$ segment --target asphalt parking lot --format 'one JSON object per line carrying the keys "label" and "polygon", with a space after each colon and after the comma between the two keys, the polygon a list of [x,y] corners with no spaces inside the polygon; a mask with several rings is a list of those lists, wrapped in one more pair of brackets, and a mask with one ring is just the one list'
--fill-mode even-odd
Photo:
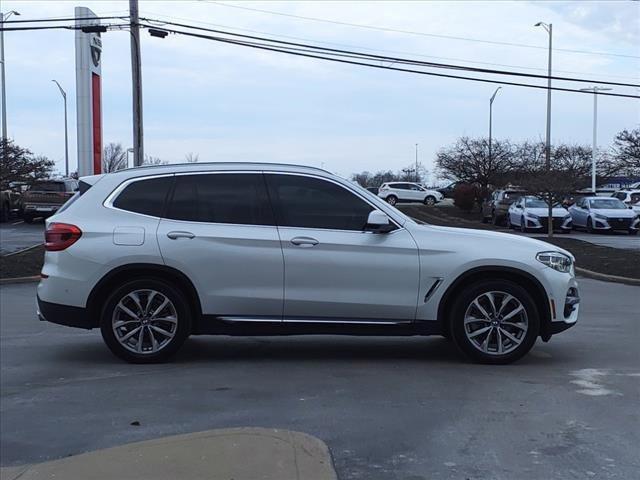
{"label": "asphalt parking lot", "polygon": [[254,426],[286,428],[313,434],[329,444],[340,479],[533,479],[636,478],[640,467],[640,347],[638,319],[640,288],[581,279],[582,309],[579,325],[545,343],[539,342],[532,352],[518,364],[502,367],[472,365],[460,359],[449,342],[439,338],[285,337],[246,338],[202,337],[190,339],[173,364],[148,366],[129,365],[116,360],[103,345],[99,332],[76,330],[37,321],[34,312],[34,284],[0,286],[0,437],[3,467],[41,461],[138,440],[221,427]]}
{"label": "asphalt parking lot", "polygon": [[0,223],[0,255],[4,255],[18,251],[42,243],[44,235],[44,224],[41,220],[37,220],[32,224],[28,224],[18,219],[14,219],[5,223]]}

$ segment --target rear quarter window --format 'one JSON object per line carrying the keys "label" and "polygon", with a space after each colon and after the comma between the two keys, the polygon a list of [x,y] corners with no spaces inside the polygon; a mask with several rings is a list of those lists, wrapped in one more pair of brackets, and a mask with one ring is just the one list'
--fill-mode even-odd
{"label": "rear quarter window", "polygon": [[169,176],[135,181],[126,186],[114,201],[112,205],[116,208],[127,211],[157,217],[161,217],[163,214],[167,197],[173,182],[173,176]]}

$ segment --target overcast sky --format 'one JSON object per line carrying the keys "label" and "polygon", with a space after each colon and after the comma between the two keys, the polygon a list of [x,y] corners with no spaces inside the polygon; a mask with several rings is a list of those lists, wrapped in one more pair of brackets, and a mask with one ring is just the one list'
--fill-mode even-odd
{"label": "overcast sky", "polygon": [[[418,142],[420,160],[431,169],[437,150],[462,135],[482,136],[488,133],[488,100],[497,85],[363,68],[300,58],[175,35],[160,40],[141,31],[144,114],[145,153],[173,162],[183,161],[186,152],[198,153],[201,161],[274,161],[321,166],[345,176],[360,170],[400,169],[412,162]],[[548,38],[544,29],[532,27],[538,21],[553,23],[555,48],[617,54],[608,55],[553,51],[554,74],[640,84],[640,2],[624,1],[556,2],[495,1],[491,2],[290,2],[140,1],[140,15],[248,33],[244,29],[384,53],[434,61],[545,74],[547,50],[342,25],[249,10],[253,8],[293,15],[421,33],[546,47]],[[71,170],[76,170],[74,31],[5,32],[8,123],[9,135],[20,145],[53,158],[61,170],[64,158],[63,113],[61,97],[51,79],[57,79],[68,92]],[[102,54],[104,143],[121,142],[126,148],[132,145],[129,35],[125,30],[104,33]],[[545,138],[546,91],[505,86],[494,102],[494,138],[517,140]],[[591,95],[553,92],[552,141],[591,144],[593,103]],[[2,11],[19,10],[22,19],[72,16],[76,5],[88,6],[98,15],[127,14],[127,1],[1,1]],[[599,100],[599,145],[608,145],[617,131],[640,124],[640,101],[602,96]],[[616,87],[615,92],[639,94],[640,89]]]}

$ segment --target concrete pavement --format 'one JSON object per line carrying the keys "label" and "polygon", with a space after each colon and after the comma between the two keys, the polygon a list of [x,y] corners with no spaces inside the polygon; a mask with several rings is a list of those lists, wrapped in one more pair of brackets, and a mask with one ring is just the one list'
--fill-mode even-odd
{"label": "concrete pavement", "polygon": [[231,428],[168,437],[129,444],[70,457],[26,467],[11,467],[0,470],[0,480],[72,479],[95,480],[199,480],[203,479],[220,480],[230,479],[245,480],[336,480],[328,448],[322,441],[309,435],[285,430],[257,428]]}
{"label": "concrete pavement", "polygon": [[530,354],[517,364],[500,367],[469,364],[459,357],[449,342],[439,338],[372,338],[335,336],[264,338],[191,337],[173,363],[162,365],[129,365],[116,360],[103,344],[99,334],[38,322],[34,313],[34,284],[0,286],[0,460],[3,467],[31,464],[139,441],[209,429],[255,426],[307,432],[323,440],[330,448],[340,480],[477,479],[503,480],[631,479],[640,471],[640,360],[639,287],[580,279],[582,302],[579,324],[545,344],[539,341]]}

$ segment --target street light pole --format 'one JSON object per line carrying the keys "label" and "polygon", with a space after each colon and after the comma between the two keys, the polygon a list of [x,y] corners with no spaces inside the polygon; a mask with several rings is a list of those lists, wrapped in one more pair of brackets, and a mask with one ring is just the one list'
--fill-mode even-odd
{"label": "street light pole", "polygon": [[64,130],[65,134],[65,176],[68,177],[69,175],[69,168],[68,145],[68,133],[67,110],[67,97],[66,93],[57,80],[51,80],[56,84],[59,89],[64,101],[64,122],[65,126]]}
{"label": "street light pole", "polygon": [[143,133],[142,87],[141,72],[140,43],[138,5],[138,0],[129,0],[130,12],[131,50],[132,78],[133,120],[133,130],[134,166],[139,166],[143,164],[144,160]]}
{"label": "street light pole", "polygon": [[491,163],[492,157],[492,105],[495,98],[498,92],[502,87],[497,87],[490,99],[489,118],[489,146],[488,144],[489,150],[489,163]]}
{"label": "street light pole", "polygon": [[[4,23],[12,14],[18,16],[21,14],[13,9],[5,15],[1,11],[0,14],[0,36],[0,54],[1,72],[0,74],[2,86],[1,92],[2,104],[2,137],[3,141],[7,141],[8,138],[7,133],[7,124],[6,101],[6,91],[5,68],[4,41]],[[6,155],[6,147],[4,150]]]}
{"label": "street light pole", "polygon": [[[551,161],[550,157],[551,149],[551,89],[552,63],[552,24],[547,24],[539,21],[535,26],[542,26],[547,31],[549,39],[548,50],[548,76],[547,99],[546,139],[545,142],[545,160],[547,175],[550,175],[551,167]],[[552,192],[548,192],[548,236],[553,237],[553,222],[552,213],[553,207]]]}
{"label": "street light pole", "polygon": [[594,86],[595,87],[585,88],[581,89],[581,91],[589,92],[593,92],[593,98],[594,102],[593,107],[593,127],[592,150],[592,169],[591,188],[594,196],[596,192],[596,167],[597,145],[597,97],[598,91],[609,91],[613,89],[609,88]]}
{"label": "street light pole", "polygon": [[418,172],[418,143],[416,143],[415,146],[415,169],[416,183],[420,182],[419,181]]}

